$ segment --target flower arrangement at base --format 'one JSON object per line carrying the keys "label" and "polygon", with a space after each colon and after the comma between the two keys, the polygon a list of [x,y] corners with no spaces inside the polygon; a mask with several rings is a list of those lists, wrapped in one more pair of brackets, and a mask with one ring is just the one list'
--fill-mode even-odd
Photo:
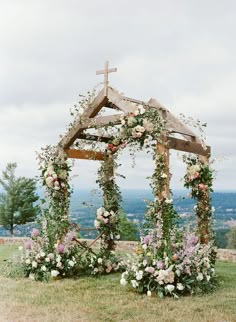
{"label": "flower arrangement at base", "polygon": [[[171,296],[177,298],[182,295],[189,294],[199,291],[205,292],[213,289],[215,285],[215,279],[214,262],[215,250],[213,244],[203,245],[199,243],[198,237],[194,234],[189,234],[183,237],[181,242],[179,238],[171,244],[171,248],[166,247],[166,251],[159,252],[151,233],[143,238],[136,252],[137,254],[134,260],[128,263],[126,271],[121,276],[120,284],[125,286],[129,283],[137,292],[147,294],[148,296],[156,294],[160,297]],[[159,241],[160,247],[164,241]]]}
{"label": "flower arrangement at base", "polygon": [[87,273],[94,275],[108,274],[111,273],[124,271],[125,267],[125,265],[122,259],[116,256],[114,251],[109,251],[101,249],[99,253],[90,255],[90,262],[87,269]]}
{"label": "flower arrangement at base", "polygon": [[75,275],[78,271],[80,263],[80,259],[79,255],[81,251],[81,249],[78,245],[73,242],[74,232],[69,232],[65,237],[63,243],[59,242],[54,245],[53,249],[40,234],[37,229],[33,229],[32,234],[32,239],[28,240],[25,244],[21,258],[21,263],[24,269],[25,275],[31,279],[40,281],[47,280],[50,278],[61,277],[66,277]]}

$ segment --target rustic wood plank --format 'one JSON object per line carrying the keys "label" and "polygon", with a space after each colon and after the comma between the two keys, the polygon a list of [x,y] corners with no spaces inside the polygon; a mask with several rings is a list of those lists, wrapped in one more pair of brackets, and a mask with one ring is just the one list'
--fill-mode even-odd
{"label": "rustic wood plank", "polygon": [[176,138],[170,137],[168,137],[168,147],[171,149],[173,149],[186,152],[198,154],[202,156],[209,156],[211,151],[210,146],[207,146],[205,150],[202,145],[203,144],[201,144],[194,142],[187,141]]}
{"label": "rustic wood plank", "polygon": [[[158,142],[157,145],[157,149],[158,155],[163,155],[163,156],[165,160],[165,169],[164,173],[167,175],[166,182],[164,189],[160,194],[158,197],[161,198],[163,197],[168,198],[170,197],[170,176],[169,165],[169,161],[170,157],[168,145],[162,144]],[[163,137],[163,141],[166,142],[167,142],[167,137]]]}
{"label": "rustic wood plank", "polygon": [[100,111],[103,106],[105,106],[108,101],[106,97],[104,97],[104,92],[100,90],[100,93],[96,96],[91,104],[83,114],[79,118],[75,120],[72,126],[69,130],[63,137],[59,143],[59,145],[63,148],[68,148],[73,144],[77,137],[79,132],[82,132],[81,128],[84,121],[95,116]]}
{"label": "rustic wood plank", "polygon": [[110,87],[108,87],[108,100],[113,104],[120,110],[124,112],[125,114],[130,113],[135,111],[135,107],[131,103],[124,99],[122,95],[120,95],[117,91]]}
{"label": "rustic wood plank", "polygon": [[174,132],[179,133],[185,137],[185,139],[199,143],[201,143],[201,141],[193,131],[188,127],[184,124],[175,116],[167,109],[160,103],[155,99],[151,98],[148,102],[148,104],[152,104],[151,105],[161,109],[166,112],[163,115],[163,116],[167,121],[167,130],[171,131],[169,132]]}
{"label": "rustic wood plank", "polygon": [[65,151],[69,158],[81,159],[94,160],[98,160],[103,161],[105,158],[105,154],[102,152],[93,151],[83,150],[69,149],[65,149]]}

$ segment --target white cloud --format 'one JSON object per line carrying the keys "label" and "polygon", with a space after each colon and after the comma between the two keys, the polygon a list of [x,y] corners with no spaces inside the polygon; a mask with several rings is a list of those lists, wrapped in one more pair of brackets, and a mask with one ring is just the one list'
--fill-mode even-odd
{"label": "white cloud", "polygon": [[[208,142],[212,147],[213,157],[226,157],[227,160],[216,165],[218,171],[216,187],[220,189],[235,189],[234,166],[236,159],[234,144],[236,133],[234,124],[236,100],[234,86],[236,81],[235,54],[236,48],[234,39],[236,27],[235,14],[236,5],[234,1],[190,0],[173,1],[136,0],[113,2],[107,0],[95,1],[70,0],[14,1],[1,1],[0,38],[1,43],[0,64],[1,69],[0,80],[0,148],[1,152],[0,170],[10,161],[17,161],[19,165],[18,173],[29,176],[37,174],[37,167],[34,151],[47,144],[57,144],[59,134],[63,134],[70,120],[69,109],[78,99],[78,94],[85,92],[103,79],[95,75],[95,71],[102,68],[104,60],[109,58],[112,66],[117,67],[119,72],[110,76],[112,85],[129,96],[144,100],[154,97],[177,115],[181,112],[207,123]],[[127,186],[147,186],[145,179],[152,167],[150,162],[143,154],[138,157],[136,171],[129,167],[126,155],[123,159],[122,173],[127,174]],[[97,165],[91,161],[75,161],[83,186],[89,186],[94,180]],[[172,185],[179,186],[178,173],[181,173],[182,165],[173,159],[173,170],[177,176]]]}

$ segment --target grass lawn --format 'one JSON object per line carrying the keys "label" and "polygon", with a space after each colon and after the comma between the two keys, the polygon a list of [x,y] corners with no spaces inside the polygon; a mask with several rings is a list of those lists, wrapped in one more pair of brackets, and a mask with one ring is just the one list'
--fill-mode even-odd
{"label": "grass lawn", "polygon": [[36,282],[26,279],[20,277],[16,278],[10,278],[5,276],[4,265],[4,259],[10,258],[17,252],[17,248],[13,246],[0,246],[0,322],[29,322],[46,321],[84,322],[89,321],[93,322],[100,321],[130,321],[185,322],[236,322],[236,264],[220,262],[217,263],[217,272],[219,276],[220,284],[216,292],[208,295],[187,297],[176,300],[168,298],[169,299],[150,298],[146,296],[139,295],[126,287],[121,287],[119,283],[120,274],[116,274],[105,276],[99,278],[89,277],[84,277],[76,280],[70,279],[51,281],[47,283]]}

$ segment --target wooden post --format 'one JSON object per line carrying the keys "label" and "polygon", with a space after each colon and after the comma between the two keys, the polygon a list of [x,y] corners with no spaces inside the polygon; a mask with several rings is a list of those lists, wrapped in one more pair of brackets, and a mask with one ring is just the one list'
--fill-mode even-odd
{"label": "wooden post", "polygon": [[166,182],[166,183],[162,189],[162,191],[160,191],[158,197],[161,198],[163,197],[168,198],[170,197],[170,181],[169,162],[169,150],[165,144],[165,143],[167,140],[167,138],[164,138],[163,143],[164,144],[162,144],[158,142],[157,145],[157,153],[158,155],[162,155],[164,157],[165,167],[165,174],[167,175]]}
{"label": "wooden post", "polygon": [[[203,244],[208,244],[209,240],[209,220],[208,216],[203,218],[199,216],[197,218],[197,222],[198,230],[200,241]],[[198,201],[199,209],[204,208],[209,204],[210,194],[210,193],[211,192],[207,191],[202,192],[205,194],[207,202],[207,205],[201,200],[202,201]],[[206,164],[210,163],[209,162],[209,158],[206,156],[199,155],[199,157],[200,161]]]}
{"label": "wooden post", "polygon": [[[111,198],[113,197],[111,194],[113,190],[112,187],[114,184],[114,178],[113,180],[114,174],[114,162],[113,155],[109,155],[104,161],[104,194],[103,192],[104,203],[105,209],[108,209],[108,211],[110,206],[111,208]],[[112,239],[109,238],[104,241],[107,243],[107,249],[110,250],[110,251],[115,249],[115,243],[113,239]],[[114,211],[116,211],[116,209],[111,209]]]}
{"label": "wooden post", "polygon": [[103,74],[104,74],[104,96],[106,97],[108,93],[108,85],[109,83],[108,78],[108,74],[112,72],[116,72],[117,70],[117,68],[113,68],[109,69],[109,61],[105,61],[105,63],[104,70],[100,70],[96,72],[96,75]]}

